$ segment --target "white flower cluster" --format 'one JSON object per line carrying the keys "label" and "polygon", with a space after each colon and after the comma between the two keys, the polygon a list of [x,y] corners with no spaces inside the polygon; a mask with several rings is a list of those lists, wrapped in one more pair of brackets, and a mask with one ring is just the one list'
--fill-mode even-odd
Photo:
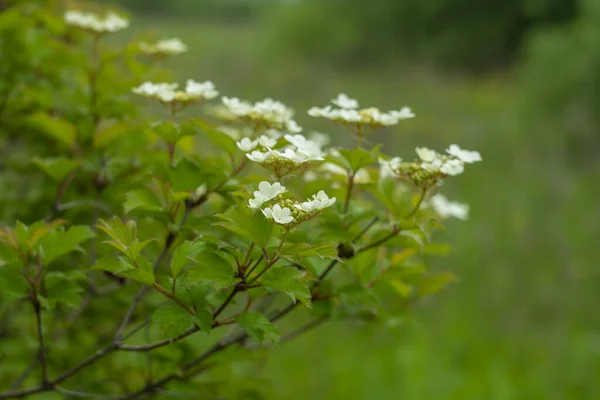
{"label": "white flower cluster", "polygon": [[446,151],[447,155],[440,154],[433,150],[424,147],[415,149],[422,162],[421,167],[428,171],[438,171],[446,175],[454,176],[459,175],[464,171],[464,164],[466,163],[471,164],[482,160],[480,153],[476,151],[470,151],[461,149],[458,145],[452,144]]}
{"label": "white flower cluster", "polygon": [[[293,135],[287,134],[283,137],[290,145],[277,149],[273,149],[277,143],[277,131],[270,130],[271,135],[265,134],[254,140],[248,138],[244,138],[236,143],[241,150],[247,152],[246,157],[255,162],[262,163],[273,164],[277,165],[282,163],[288,166],[292,164],[297,166],[311,161],[324,160],[321,148],[316,142],[307,139],[303,136],[299,134]],[[262,150],[255,150],[258,146]]]}
{"label": "white flower cluster", "polygon": [[323,107],[313,107],[308,110],[308,114],[313,117],[325,118],[340,123],[345,123],[378,126],[392,126],[398,124],[400,120],[416,117],[409,107],[404,107],[399,110],[395,110],[384,112],[374,107],[359,109],[359,104],[357,100],[349,97],[346,94],[342,93],[336,98],[331,101],[338,109],[330,105]]}
{"label": "white flower cluster", "polygon": [[397,170],[400,166],[403,160],[399,157],[394,157],[388,160],[384,159],[380,157],[378,161],[380,168],[380,178],[383,179],[395,176]]}
{"label": "white flower cluster", "polygon": [[[296,202],[290,199],[286,200],[279,199],[277,203],[261,209],[264,216],[278,224],[287,225],[293,222],[299,223],[308,220],[324,209],[331,206],[336,202],[336,198],[329,198],[325,192],[321,190],[311,198],[304,202]],[[264,181],[259,183],[258,190],[254,192],[254,198],[249,199],[249,207],[255,209],[261,208],[265,202],[269,202],[286,192],[286,188],[278,182],[271,184],[268,182]]]}
{"label": "white flower cluster", "polygon": [[188,49],[187,45],[178,38],[173,38],[171,39],[164,39],[154,43],[140,42],[139,45],[140,50],[145,53],[151,55],[175,55],[185,53]]}
{"label": "white flower cluster", "polygon": [[133,92],[142,96],[166,103],[178,102],[183,103],[215,98],[219,93],[215,88],[214,84],[210,81],[200,83],[190,79],[186,84],[185,90],[177,90],[179,85],[176,83],[159,83],[145,82],[137,87],[133,88]]}
{"label": "white flower cluster", "polygon": [[469,213],[469,206],[466,204],[455,202],[449,201],[446,196],[441,194],[437,194],[430,199],[430,203],[436,213],[442,218],[448,218],[452,217],[457,218],[463,220],[467,220]]}
{"label": "white flower cluster", "polygon": [[300,133],[302,129],[293,118],[294,113],[292,109],[286,106],[281,102],[268,98],[253,104],[239,99],[235,97],[223,97],[222,100],[227,112],[241,120],[252,121],[270,128],[284,129],[291,133]]}
{"label": "white flower cluster", "polygon": [[129,21],[126,19],[114,13],[110,12],[103,17],[101,17],[93,13],[88,13],[75,10],[70,10],[65,12],[64,17],[64,21],[69,25],[75,26],[85,30],[93,31],[99,33],[103,33],[116,32],[124,29],[129,26]]}

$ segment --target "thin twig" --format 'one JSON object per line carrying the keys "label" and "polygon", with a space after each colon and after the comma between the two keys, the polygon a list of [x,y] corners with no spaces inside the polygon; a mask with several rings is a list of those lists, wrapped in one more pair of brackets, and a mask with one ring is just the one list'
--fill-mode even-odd
{"label": "thin twig", "polygon": [[36,321],[37,335],[39,343],[38,359],[41,365],[42,371],[42,386],[46,386],[48,382],[47,371],[46,353],[44,339],[42,323],[41,316],[41,305],[36,297],[33,301],[34,311],[35,309]]}
{"label": "thin twig", "polygon": [[224,302],[221,305],[213,314],[213,319],[216,319],[225,309],[228,306],[235,296],[240,290],[236,285]]}
{"label": "thin twig", "polygon": [[355,173],[356,172],[352,171],[348,173],[348,178],[346,195],[345,197],[343,213],[346,214],[348,211],[353,188],[354,186],[354,181]]}
{"label": "thin twig", "polygon": [[89,398],[110,399],[116,399],[119,397],[117,396],[92,393],[82,392],[71,390],[59,387],[58,385],[53,388],[59,393],[63,394],[67,396],[78,397],[89,399]]}

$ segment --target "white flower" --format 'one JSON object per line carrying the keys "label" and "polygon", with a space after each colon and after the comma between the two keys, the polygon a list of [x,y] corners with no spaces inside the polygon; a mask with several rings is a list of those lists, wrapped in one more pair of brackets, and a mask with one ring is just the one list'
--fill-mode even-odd
{"label": "white flower", "polygon": [[447,199],[443,194],[437,194],[431,198],[430,202],[435,212],[441,216],[439,217],[445,218],[454,217],[463,220],[467,220],[469,213],[469,206],[466,204],[456,202],[452,202]]}
{"label": "white flower", "polygon": [[333,99],[331,102],[341,108],[346,109],[357,109],[359,106],[358,100],[351,98],[344,93],[340,93],[337,97],[338,98]]}
{"label": "white flower", "polygon": [[304,173],[303,178],[306,182],[312,182],[318,179],[318,175],[316,172],[312,171],[308,171]]}
{"label": "white flower", "polygon": [[278,182],[271,185],[268,181],[264,181],[259,183],[258,190],[254,192],[254,198],[249,200],[249,208],[259,208],[263,203],[272,199],[276,197],[280,194],[285,192],[287,189]]}
{"label": "white flower", "polygon": [[278,156],[283,158],[288,159],[296,163],[303,163],[309,160],[305,155],[301,154],[290,148],[286,148],[283,152],[275,150],[274,153]]}
{"label": "white flower", "polygon": [[244,102],[239,99],[235,97],[231,98],[227,97],[223,97],[222,100],[223,103],[228,110],[228,111],[237,116],[243,116],[248,114],[252,109],[252,105],[246,102]]}
{"label": "white flower", "polygon": [[[295,146],[299,148],[302,148],[308,145],[309,140],[307,140],[304,136],[299,134],[293,135],[286,134],[285,136],[284,134],[284,139]],[[313,143],[314,145],[314,142],[310,142]]]}
{"label": "white flower", "polygon": [[472,163],[482,161],[480,153],[476,151],[472,151],[461,149],[457,144],[453,144],[445,151],[449,154],[453,156],[466,163]]}
{"label": "white flower", "polygon": [[294,218],[291,214],[291,210],[287,207],[281,208],[281,205],[276,204],[271,208],[266,208],[260,211],[269,219],[271,219],[280,224],[288,224],[292,222]]}
{"label": "white flower", "polygon": [[67,24],[87,30],[95,31],[99,33],[116,32],[126,28],[129,26],[129,21],[126,19],[114,13],[110,12],[103,18],[99,17],[98,15],[74,10],[65,11],[64,19]]}
{"label": "white flower", "polygon": [[307,162],[308,161],[319,161],[324,160],[323,155],[323,154],[320,148],[315,144],[316,145],[303,147],[297,149],[297,153],[299,153],[305,156]]}
{"label": "white flower", "polygon": [[251,160],[260,163],[265,161],[270,157],[272,153],[270,152],[253,151],[252,153],[246,154],[246,157]]}
{"label": "white flower", "polygon": [[395,118],[399,120],[406,119],[414,118],[415,116],[410,107],[404,107],[398,111],[394,110],[389,112],[390,115]]}
{"label": "white flower", "polygon": [[435,151],[425,147],[419,147],[415,149],[415,150],[420,159],[425,162],[431,162],[437,159],[438,159],[438,153]]}
{"label": "white flower", "polygon": [[323,133],[317,132],[312,132],[309,136],[310,140],[314,142],[319,146],[326,146],[330,141],[330,140],[329,136]]}
{"label": "white flower", "polygon": [[380,172],[380,176],[382,179],[390,177],[395,176],[395,171],[400,165],[403,160],[399,157],[395,157],[388,160],[382,159],[384,158],[379,158]]}
{"label": "white flower", "polygon": [[308,201],[297,204],[294,204],[294,207],[303,211],[307,213],[310,213],[314,211],[316,207],[316,203],[312,201]]}
{"label": "white flower", "polygon": [[165,102],[170,102],[174,100],[176,96],[177,83],[155,83],[147,81],[138,86],[132,89],[133,93],[141,95],[145,97],[156,99]]}
{"label": "white flower", "polygon": [[294,133],[300,133],[303,129],[303,128],[299,126],[297,122],[294,120],[288,120],[286,123],[286,128],[289,132]]}
{"label": "white flower", "polygon": [[464,170],[464,165],[462,161],[457,159],[452,159],[447,161],[439,168],[441,172],[447,175],[453,176],[460,175]]}
{"label": "white flower", "polygon": [[320,210],[328,207],[332,205],[336,202],[336,198],[335,197],[331,198],[328,197],[326,193],[322,190],[316,194],[312,196],[313,198],[312,203],[314,204],[315,208],[316,209]]}
{"label": "white flower", "polygon": [[252,150],[258,145],[258,141],[253,141],[248,138],[244,138],[242,139],[236,143],[238,148],[243,151],[248,152]]}
{"label": "white flower", "polygon": [[269,129],[264,132],[264,133],[271,138],[277,140],[283,136],[283,133],[275,129]]}
{"label": "white flower", "polygon": [[426,170],[429,171],[435,171],[439,170],[442,166],[444,162],[440,159],[435,159],[430,162],[425,162],[421,163],[421,167]]}
{"label": "white flower", "polygon": [[357,122],[361,121],[362,118],[360,114],[355,110],[342,109],[340,110],[339,111],[339,118],[347,122]]}
{"label": "white flower", "polygon": [[261,135],[257,140],[260,145],[267,148],[272,148],[277,142],[277,140],[270,137],[266,135]]}
{"label": "white flower", "polygon": [[173,55],[185,53],[188,49],[187,45],[178,38],[174,38],[170,39],[164,39],[159,41],[154,44],[150,44],[146,42],[140,42],[139,47],[142,51],[148,54],[158,54]]}
{"label": "white flower", "polygon": [[330,118],[332,110],[332,106],[326,106],[322,108],[318,107],[311,107],[308,111],[308,115],[309,115],[313,117],[319,117]]}
{"label": "white flower", "polygon": [[220,93],[215,89],[215,85],[211,81],[207,81],[200,83],[190,79],[186,83],[186,87],[185,91],[187,94],[196,98],[211,99],[216,97]]}

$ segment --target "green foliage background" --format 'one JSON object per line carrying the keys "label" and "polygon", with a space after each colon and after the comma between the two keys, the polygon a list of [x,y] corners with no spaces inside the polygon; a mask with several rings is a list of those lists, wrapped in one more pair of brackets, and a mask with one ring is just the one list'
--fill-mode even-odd
{"label": "green foliage background", "polygon": [[[251,24],[235,25],[177,17],[148,16],[135,22],[135,29],[153,31],[156,36],[179,36],[190,45],[190,52],[170,62],[176,76],[212,79],[223,92],[256,99],[269,95],[301,110],[342,90],[366,102],[391,107],[408,102],[419,116],[398,136],[378,137],[399,152],[423,144],[462,142],[481,151],[486,162],[449,188],[471,205],[471,220],[466,223],[452,222],[448,239],[455,249],[435,265],[452,267],[460,276],[460,281],[429,301],[416,305],[413,318],[397,330],[373,330],[358,323],[332,324],[273,351],[256,375],[273,385],[273,398],[304,399],[308,398],[341,399],[401,398],[406,399],[595,399],[600,397],[600,304],[597,238],[600,233],[598,131],[600,62],[597,29],[600,19],[598,1],[588,0],[575,3],[559,2],[568,9],[550,21],[556,25],[537,24],[516,43],[511,34],[514,21],[495,28],[476,15],[479,27],[465,35],[436,36],[441,43],[408,35],[405,39],[420,47],[416,54],[428,60],[449,60],[450,65],[502,65],[506,66],[475,77],[438,66],[435,70],[394,54],[393,40],[377,15],[359,25],[342,13],[327,14],[314,11],[312,2],[298,2],[296,11],[269,9]],[[483,38],[482,31],[496,38],[494,44],[477,45],[473,40]],[[375,38],[356,46],[356,28],[362,38],[372,32]],[[338,27],[318,36],[311,28],[331,25]],[[460,27],[463,15],[454,20],[444,14],[448,26]],[[422,27],[436,27],[438,20],[424,17]],[[289,33],[289,19],[297,18],[303,23]],[[1,182],[8,192],[18,181]],[[362,65],[365,57],[372,61],[360,67],[347,68],[345,64]],[[394,26],[402,26],[401,19],[389,17]],[[326,128],[343,141],[341,131]],[[420,15],[404,11],[405,19]],[[549,4],[541,1],[517,4]]]}

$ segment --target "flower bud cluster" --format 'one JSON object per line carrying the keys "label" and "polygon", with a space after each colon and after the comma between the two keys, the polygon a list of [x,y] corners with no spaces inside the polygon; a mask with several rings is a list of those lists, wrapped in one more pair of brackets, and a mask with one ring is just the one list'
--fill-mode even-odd
{"label": "flower bud cluster", "polygon": [[214,84],[210,81],[200,83],[190,79],[186,83],[185,90],[177,90],[179,85],[176,83],[155,83],[147,81],[143,83],[139,86],[132,89],[133,92],[150,99],[156,100],[162,103],[187,105],[191,103],[203,100],[208,100],[216,97],[219,93],[215,88]]}
{"label": "flower bud cluster", "polygon": [[65,12],[64,17],[66,24],[77,27],[84,30],[99,33],[113,33],[125,29],[129,26],[129,21],[126,19],[112,12],[107,13],[104,17],[91,13],[75,10],[70,10]]}
{"label": "flower bud cluster", "polygon": [[226,112],[221,112],[221,114],[227,117],[226,120],[235,120],[246,123],[250,123],[254,126],[258,126],[269,129],[280,129],[292,133],[300,133],[302,129],[293,118],[294,111],[280,102],[269,98],[260,101],[253,104],[235,97],[223,97],[222,100]]}
{"label": "flower bud cluster", "polygon": [[357,100],[349,97],[346,94],[342,93],[336,98],[331,101],[338,109],[330,105],[323,107],[313,107],[308,110],[308,114],[313,117],[328,119],[335,122],[358,128],[354,132],[361,135],[365,133],[365,127],[374,128],[387,127],[397,125],[401,120],[406,119],[413,118],[415,115],[408,106],[401,109],[384,112],[374,107],[359,109],[359,104]]}
{"label": "flower bud cluster", "polygon": [[155,43],[139,42],[139,48],[143,53],[154,56],[161,56],[176,55],[180,54],[185,53],[188,49],[187,45],[178,38],[174,38],[170,39],[163,39]]}
{"label": "flower bud cluster", "polygon": [[272,170],[276,176],[280,178],[288,174],[308,166],[311,161],[319,161],[324,160],[323,153],[320,147],[316,142],[307,139],[303,136],[299,134],[293,135],[288,134],[284,135],[284,139],[288,144],[278,148],[274,148],[278,143],[278,131],[269,131],[268,133],[259,137],[255,140],[244,138],[237,142],[238,148],[247,153],[246,157],[251,160],[260,164],[265,168]]}
{"label": "flower bud cluster", "polygon": [[[268,182],[264,181],[259,184],[258,190],[253,193],[254,197],[248,200],[248,207],[255,209],[260,209],[264,216],[275,223],[288,226],[288,228],[295,226],[316,216],[326,208],[331,206],[336,203],[336,198],[329,198],[325,192],[321,190],[310,199],[301,202],[288,198],[284,198],[283,194],[287,192],[286,188],[278,182],[271,184]],[[269,203],[267,207],[263,207],[265,203]]]}

